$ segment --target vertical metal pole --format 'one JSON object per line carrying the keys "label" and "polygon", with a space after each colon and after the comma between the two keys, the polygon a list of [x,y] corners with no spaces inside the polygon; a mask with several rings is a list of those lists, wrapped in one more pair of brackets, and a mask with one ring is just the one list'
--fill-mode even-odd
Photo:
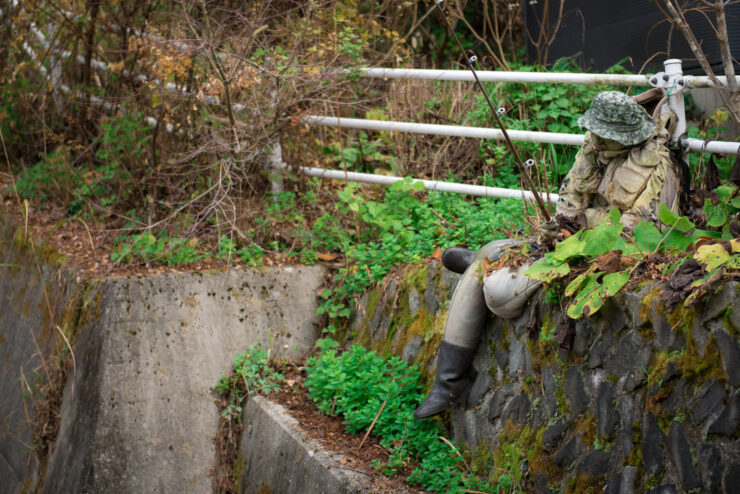
{"label": "vertical metal pole", "polygon": [[[63,74],[62,71],[62,60],[57,55],[55,50],[46,47],[50,54],[49,64],[50,62],[51,76],[52,96],[56,110],[60,113],[62,106],[62,102],[60,92],[60,88],[63,84],[62,79]],[[54,24],[50,23],[48,29],[51,38],[53,39],[56,30]]]}
{"label": "vertical metal pole", "polygon": [[683,82],[681,76],[683,75],[682,70],[682,63],[680,59],[669,59],[664,62],[665,74],[669,80],[674,82],[670,86],[666,88],[666,94],[668,97],[668,104],[675,112],[678,118],[678,124],[671,138],[671,143],[676,143],[685,132],[687,128],[686,121],[684,97],[683,90],[685,86],[677,81]]}
{"label": "vertical metal pole", "polygon": [[282,158],[282,149],[278,138],[276,139],[272,146],[269,157],[269,161],[267,167],[268,177],[270,181],[272,198],[276,202],[278,199],[278,195],[284,192],[283,177],[283,173],[286,166]]}
{"label": "vertical metal pole", "polygon": [[[266,169],[271,186],[271,193],[273,201],[277,201],[279,196],[284,190],[283,176],[286,166],[282,157],[282,150],[280,142],[280,137],[278,134],[272,141],[267,164],[263,165]],[[277,111],[278,101],[278,92],[277,83],[275,80],[275,86],[270,92],[270,106],[272,110]]]}

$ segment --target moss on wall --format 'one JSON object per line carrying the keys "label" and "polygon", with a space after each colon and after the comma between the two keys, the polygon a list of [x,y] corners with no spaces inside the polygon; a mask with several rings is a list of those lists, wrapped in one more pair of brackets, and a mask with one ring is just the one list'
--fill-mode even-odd
{"label": "moss on wall", "polygon": [[[429,297],[436,297],[437,293],[448,291],[440,281],[440,267],[434,262],[408,266],[394,272],[380,285],[366,293],[363,307],[358,308],[359,316],[354,324],[356,329],[352,341],[386,355],[403,355],[410,346],[418,345],[418,351],[413,353],[411,362],[423,370],[427,368],[434,357],[442,338],[447,312],[447,304],[443,301],[435,314],[430,313],[425,301]],[[388,324],[388,331],[384,334],[378,329],[384,324]],[[411,308],[412,294],[419,306]],[[436,280],[435,284],[430,285],[429,280]],[[427,380],[434,375],[426,373]]]}
{"label": "moss on wall", "polygon": [[[725,388],[723,406],[736,390],[730,385],[714,332],[718,326],[735,339],[739,336],[736,307],[740,307],[740,284],[736,285],[728,303],[712,321],[705,321],[705,302],[689,307],[678,306],[667,312],[660,285],[644,282],[634,289],[638,297],[619,295],[612,301],[613,310],[598,312],[579,328],[580,351],[559,348],[555,336],[563,308],[556,305],[543,304],[537,335],[529,339],[526,317],[511,321],[494,320],[488,344],[475,361],[484,363],[492,385],[478,393],[476,400],[454,409],[452,415],[453,429],[466,435],[472,430],[477,442],[466,449],[471,462],[482,465],[494,458],[491,478],[495,480],[509,474],[533,490],[534,475],[543,474],[550,489],[576,493],[602,492],[607,480],[619,475],[625,466],[637,467],[636,489],[640,491],[659,485],[680,485],[667,442],[667,434],[673,421],[683,421],[692,447],[707,439],[702,432],[703,425],[685,420],[700,388],[713,379]],[[362,331],[360,341],[374,348],[401,356],[413,342],[422,342],[413,359],[426,374],[426,383],[431,385],[435,370],[430,366],[443,333],[446,309],[432,315],[426,307],[411,315],[409,293],[428,295],[433,289],[440,307],[447,307],[450,289],[442,282],[441,270],[437,265],[424,264],[411,267],[397,274],[394,297],[373,291],[368,296],[367,320],[360,326],[365,328],[375,311],[384,310],[392,328],[382,341],[372,341],[369,330]],[[665,472],[648,477],[644,473],[642,426],[647,411],[655,417],[662,435],[660,440]],[[578,465],[588,455],[605,455],[610,461],[602,476],[577,475],[575,469],[555,465],[553,459],[574,437],[577,442],[577,459],[569,465]],[[524,392],[532,406],[524,422],[518,425],[504,419],[506,413],[489,420],[488,413],[494,394],[505,385],[514,389],[496,406],[503,410]],[[508,363],[496,363],[497,354],[506,359],[531,357],[533,375],[511,375]],[[564,369],[575,365],[583,377],[582,391],[565,390]],[[573,419],[567,416],[566,393],[570,401],[580,393],[586,398],[586,411]],[[559,421],[564,421],[564,430],[551,448],[542,446],[543,432]],[[530,467],[528,479],[517,478],[511,468],[526,459]],[[614,432],[608,434],[609,442],[600,438],[600,428],[604,420],[612,420]],[[608,402],[599,402],[600,383],[608,383],[612,394]],[[710,438],[729,462],[728,449],[720,442]],[[525,342],[528,356],[513,355],[512,350],[522,350],[518,342]],[[545,369],[551,369],[553,379],[545,383],[542,374]],[[391,307],[376,307],[393,302]]]}

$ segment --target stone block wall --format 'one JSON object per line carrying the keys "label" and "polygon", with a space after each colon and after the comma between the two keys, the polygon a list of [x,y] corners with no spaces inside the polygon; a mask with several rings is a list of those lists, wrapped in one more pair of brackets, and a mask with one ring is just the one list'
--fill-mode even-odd
{"label": "stone block wall", "polygon": [[[526,492],[605,492],[610,493],[737,492],[740,485],[740,299],[737,282],[722,283],[695,306],[666,309],[659,285],[646,285],[633,292],[619,294],[592,317],[570,323],[562,317],[565,306],[534,299],[538,315],[527,311],[517,320],[492,319],[473,363],[478,375],[466,400],[454,408],[449,417],[454,440],[464,440],[475,455],[493,458],[492,478],[512,472]],[[430,384],[433,377],[436,349],[442,336],[449,294],[457,278],[433,262],[395,275],[379,289],[366,295],[352,326],[355,341],[414,362],[427,372]]]}

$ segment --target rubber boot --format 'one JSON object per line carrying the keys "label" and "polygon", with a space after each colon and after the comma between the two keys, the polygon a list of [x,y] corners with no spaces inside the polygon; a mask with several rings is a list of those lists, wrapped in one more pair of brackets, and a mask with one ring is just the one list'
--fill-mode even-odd
{"label": "rubber boot", "polygon": [[469,371],[477,348],[464,348],[442,341],[439,351],[435,382],[432,390],[425,400],[414,412],[414,418],[421,419],[436,415],[446,410],[459,400],[472,383]]}
{"label": "rubber boot", "polygon": [[476,255],[476,251],[461,247],[449,247],[442,253],[442,263],[444,267],[453,272],[459,274],[463,274],[473,261]]}
{"label": "rubber boot", "polygon": [[464,273],[457,284],[450,302],[443,339],[439,350],[437,372],[432,392],[414,413],[415,418],[419,419],[436,415],[451,407],[454,402],[459,399],[473,383],[468,374],[489,314],[480,281],[480,272],[486,258],[491,262],[499,259],[502,249],[516,245],[518,241],[510,240],[496,240],[485,245],[477,253],[460,247],[447,248],[443,256],[443,264],[450,270],[462,269]]}

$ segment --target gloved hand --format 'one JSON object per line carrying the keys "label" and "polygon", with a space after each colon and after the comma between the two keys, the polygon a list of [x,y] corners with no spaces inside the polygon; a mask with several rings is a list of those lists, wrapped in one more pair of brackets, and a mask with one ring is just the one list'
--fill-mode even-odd
{"label": "gloved hand", "polygon": [[548,221],[543,221],[536,227],[534,231],[536,242],[542,245],[546,245],[551,246],[553,241],[554,241],[559,233],[560,229],[558,222],[553,217]]}

